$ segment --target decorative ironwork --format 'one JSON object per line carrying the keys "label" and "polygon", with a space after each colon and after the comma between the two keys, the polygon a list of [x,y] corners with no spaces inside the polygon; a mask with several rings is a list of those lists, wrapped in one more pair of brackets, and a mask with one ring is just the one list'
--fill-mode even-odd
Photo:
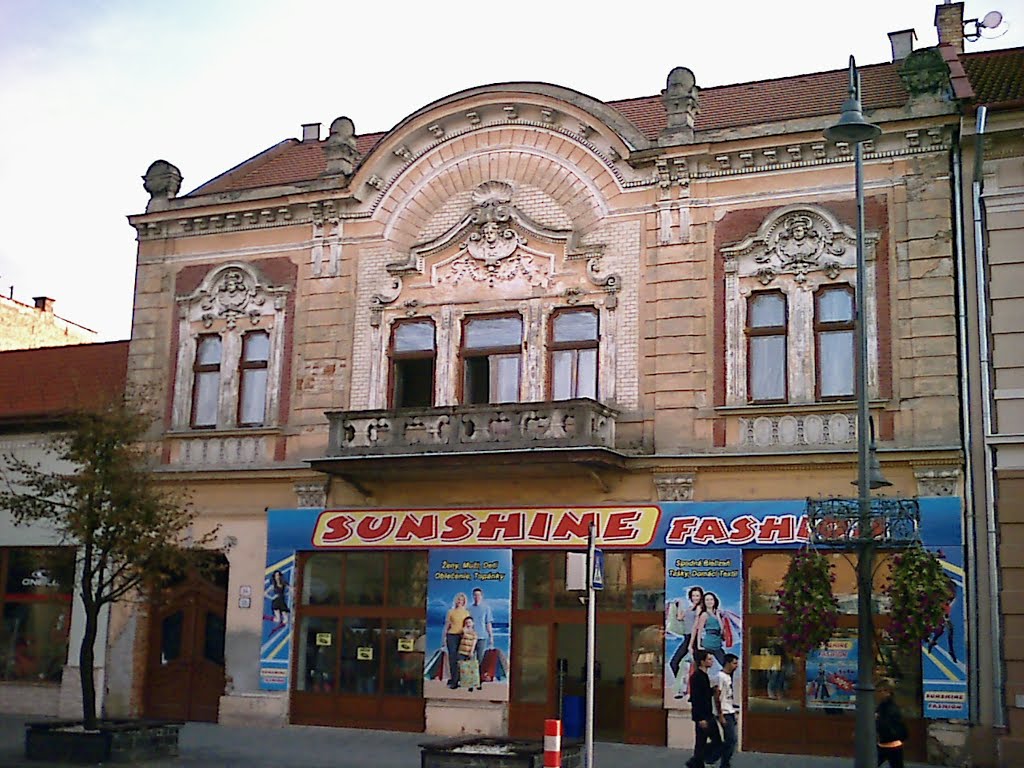
{"label": "decorative ironwork", "polygon": [[865,533],[861,531],[861,513],[859,500],[855,498],[807,499],[807,519],[810,539],[815,544],[835,548],[856,548],[871,543],[896,546],[905,546],[919,541],[920,512],[917,498],[885,497],[871,497],[870,502],[870,525]]}

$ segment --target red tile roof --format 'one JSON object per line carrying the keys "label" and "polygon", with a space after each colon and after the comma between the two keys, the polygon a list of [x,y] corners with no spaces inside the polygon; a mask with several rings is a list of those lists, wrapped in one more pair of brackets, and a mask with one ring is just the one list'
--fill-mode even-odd
{"label": "red tile roof", "polygon": [[[846,94],[848,71],[845,69],[707,88],[700,92],[700,108],[695,127],[699,131],[731,128],[838,113]],[[301,142],[289,138],[194,190],[190,195],[215,193],[309,181],[319,177],[325,169],[324,142]],[[1003,51],[967,54],[961,60],[980,103],[999,103],[1024,99],[1024,48]],[[862,101],[866,111],[900,106],[906,103],[908,95],[899,77],[897,64],[884,63],[860,67],[862,82]],[[666,124],[666,113],[660,94],[607,103],[636,126],[645,137],[654,141]],[[970,89],[950,48],[946,58],[951,67],[957,98],[968,98]],[[373,133],[357,137],[357,149],[364,157],[387,133]]]}
{"label": "red tile roof", "polygon": [[124,392],[129,341],[114,342],[40,348],[0,352],[0,423],[8,425],[53,420],[79,409],[97,406]]}
{"label": "red tile roof", "polygon": [[961,55],[961,59],[974,92],[974,103],[992,106],[1024,104],[1024,47],[998,51],[980,52]]}

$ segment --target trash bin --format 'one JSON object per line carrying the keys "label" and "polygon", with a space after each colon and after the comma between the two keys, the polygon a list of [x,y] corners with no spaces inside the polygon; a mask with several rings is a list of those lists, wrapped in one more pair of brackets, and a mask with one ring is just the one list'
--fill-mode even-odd
{"label": "trash bin", "polygon": [[584,735],[585,717],[585,696],[568,695],[563,697],[563,738],[581,739]]}

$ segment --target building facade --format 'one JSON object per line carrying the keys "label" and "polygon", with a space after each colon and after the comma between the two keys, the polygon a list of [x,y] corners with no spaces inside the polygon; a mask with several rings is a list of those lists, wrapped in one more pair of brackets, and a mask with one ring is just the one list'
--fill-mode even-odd
{"label": "building facade", "polygon": [[96,341],[96,332],[57,316],[53,311],[54,300],[48,297],[35,297],[32,305],[25,304],[10,297],[0,296],[0,326],[3,330],[0,334],[0,350],[26,349],[40,347],[83,344]]}
{"label": "building facade", "polygon": [[[181,197],[179,169],[159,160],[145,174],[150,206],[132,219],[140,244],[128,379],[161,393],[165,419],[153,438],[167,481],[189,486],[205,527],[218,528],[230,565],[225,585],[190,584],[167,605],[117,617],[118,636],[135,649],[132,675],[111,688],[108,709],[229,722],[306,723],[461,733],[536,735],[553,714],[577,723],[585,611],[566,583],[566,553],[583,548],[592,522],[604,555],[605,588],[599,600],[597,732],[604,738],[678,746],[693,742],[685,689],[691,644],[738,656],[743,749],[834,754],[836,727],[852,731],[856,615],[852,566],[833,555],[843,618],[827,652],[804,659],[789,654],[780,639],[773,595],[793,549],[806,540],[806,498],[849,496],[856,465],[853,323],[856,214],[851,147],[822,139],[846,94],[846,70],[700,90],[690,69],[676,68],[660,95],[607,103],[559,86],[523,83],[476,87],[422,107],[384,134],[357,134],[349,118],[335,119],[324,139],[317,124]],[[928,741],[962,739],[980,713],[964,617],[971,591],[963,510],[953,167],[961,113],[942,49],[902,50],[895,61],[861,68],[866,113],[883,133],[865,148],[869,399],[880,463],[895,496],[920,498],[924,542],[941,551],[960,588],[945,635],[919,653],[880,651],[913,727],[911,752],[923,758]],[[892,620],[879,601],[879,627]]]}
{"label": "building facade", "polygon": [[[78,656],[84,625],[84,608],[75,593],[75,548],[62,539],[58,532],[43,524],[16,525],[10,511],[0,507],[0,700],[0,712],[40,716],[80,717],[82,709]],[[67,424],[67,415],[83,408],[95,407],[124,394],[128,341],[0,352],[0,469],[4,482],[15,480],[8,465],[12,457],[57,471],[61,469],[47,449],[51,436]],[[103,653],[97,653],[95,676],[98,699],[105,686],[107,665]],[[98,632],[97,648],[106,646],[108,616],[104,612]]]}

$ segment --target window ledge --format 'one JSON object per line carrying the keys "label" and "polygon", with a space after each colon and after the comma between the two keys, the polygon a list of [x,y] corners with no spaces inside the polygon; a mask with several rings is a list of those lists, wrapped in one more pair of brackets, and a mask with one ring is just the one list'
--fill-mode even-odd
{"label": "window ledge", "polygon": [[[828,412],[852,410],[856,410],[857,404],[856,399],[839,399],[835,400],[809,402],[803,403],[795,402],[717,406],[713,409],[716,414],[729,415],[759,415],[782,414],[797,412]],[[888,401],[884,399],[869,400],[869,408],[876,409],[885,407]]]}
{"label": "window ledge", "polygon": [[163,434],[165,438],[172,439],[214,437],[242,437],[279,434],[282,430],[276,426],[261,426],[259,427],[236,427],[221,429],[203,429],[197,428],[182,430],[169,430]]}

